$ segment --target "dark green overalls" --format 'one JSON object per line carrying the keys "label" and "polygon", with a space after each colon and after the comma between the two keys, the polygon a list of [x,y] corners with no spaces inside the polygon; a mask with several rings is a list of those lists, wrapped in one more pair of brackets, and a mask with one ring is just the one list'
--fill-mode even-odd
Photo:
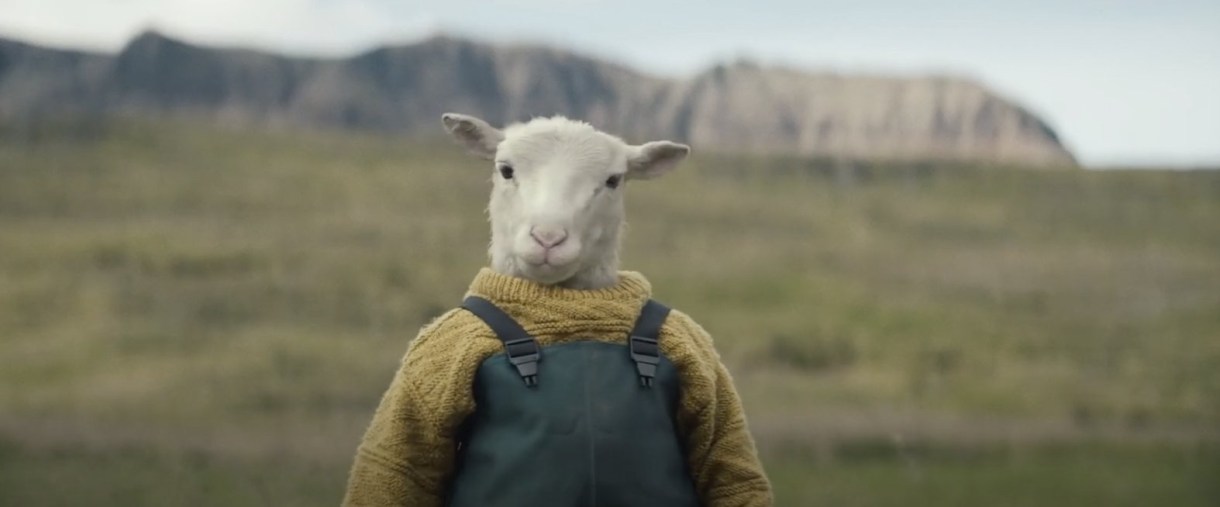
{"label": "dark green overalls", "polygon": [[[487,300],[471,296],[461,306],[483,319],[505,344],[505,353],[491,356],[480,365],[473,387],[478,408],[465,424],[458,452],[458,462],[447,504],[452,507],[601,507],[698,506],[697,500],[675,424],[680,385],[677,369],[661,354],[656,340],[670,309],[651,300],[644,307],[628,340],[629,346],[588,340],[555,345],[543,349],[511,318]],[[545,357],[545,370],[540,376],[538,366]]]}

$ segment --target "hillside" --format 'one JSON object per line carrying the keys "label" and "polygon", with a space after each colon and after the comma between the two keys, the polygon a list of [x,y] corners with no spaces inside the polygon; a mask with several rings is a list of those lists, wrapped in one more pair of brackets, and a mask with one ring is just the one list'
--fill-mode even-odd
{"label": "hillside", "polygon": [[0,122],[23,123],[66,115],[193,116],[230,124],[366,129],[414,135],[434,134],[438,116],[445,111],[471,112],[497,124],[557,113],[582,119],[631,139],[668,138],[689,142],[699,150],[887,160],[948,159],[1007,162],[1043,166],[1072,166],[1075,161],[1052,129],[1029,111],[969,79],[941,76],[904,78],[810,72],[741,62],[721,65],[686,79],[660,78],[588,57],[539,46],[494,46],[451,37],[435,37],[415,44],[382,47],[343,59],[295,58],[242,49],[201,47],[148,31],[113,55],[50,49],[0,39]]}
{"label": "hillside", "polygon": [[[695,317],[711,332],[738,385],[781,505],[1217,505],[1220,446],[1220,171],[1022,171],[989,165],[842,163],[814,159],[703,155],[665,179],[628,184],[625,267],[646,273],[660,299]],[[95,125],[89,134],[48,132],[14,138],[0,129],[0,505],[335,505],[355,446],[410,340],[424,323],[457,304],[475,271],[486,262],[488,166],[450,146],[364,133],[275,132],[141,122]]]}

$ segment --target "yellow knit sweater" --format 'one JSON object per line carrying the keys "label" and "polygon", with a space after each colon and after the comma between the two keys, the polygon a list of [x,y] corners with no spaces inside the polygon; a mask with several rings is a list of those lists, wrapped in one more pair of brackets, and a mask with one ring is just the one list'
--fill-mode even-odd
{"label": "yellow knit sweater", "polygon": [[[349,480],[344,506],[441,506],[455,462],[455,436],[462,421],[474,412],[473,384],[476,371],[486,358],[503,351],[503,345],[482,321],[465,310],[451,310],[424,328],[408,348],[400,368],[380,404],[358,450]],[[697,494],[704,506],[771,506],[771,488],[758,459],[732,379],[716,353],[709,335],[687,315],[673,310],[661,331],[660,349],[676,367],[681,379],[681,396],[677,422]],[[616,286],[594,290],[575,290],[543,285],[482,269],[467,293],[490,300],[517,320],[543,347],[588,338],[623,344],[642,306],[651,294],[651,286],[640,273],[621,272]]]}

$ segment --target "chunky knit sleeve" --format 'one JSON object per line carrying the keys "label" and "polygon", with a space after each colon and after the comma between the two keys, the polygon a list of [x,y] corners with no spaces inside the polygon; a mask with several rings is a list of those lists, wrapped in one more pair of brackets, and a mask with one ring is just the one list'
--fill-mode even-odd
{"label": "chunky knit sleeve", "polygon": [[422,330],[409,347],[400,367],[379,405],[359,447],[350,475],[344,502],[344,506],[380,506],[403,505],[426,507],[442,505],[446,486],[453,469],[456,450],[456,434],[461,423],[475,408],[471,385],[482,355],[477,347],[479,328],[466,313],[455,310],[444,315]]}
{"label": "chunky knit sleeve", "polygon": [[675,311],[671,315],[663,331],[662,344],[669,340],[667,355],[679,369],[682,381],[682,391],[678,422],[688,453],[688,462],[701,503],[708,507],[757,507],[773,505],[772,493],[747,426],[742,404],[729,373],[721,361],[707,332],[686,315]]}

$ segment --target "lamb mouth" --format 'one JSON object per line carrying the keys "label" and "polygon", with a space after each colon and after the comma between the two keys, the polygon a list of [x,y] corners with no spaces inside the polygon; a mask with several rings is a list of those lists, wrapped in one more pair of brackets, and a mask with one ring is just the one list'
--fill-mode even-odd
{"label": "lamb mouth", "polygon": [[555,263],[550,252],[544,252],[539,255],[523,255],[519,257],[524,263],[533,268],[562,269],[570,266],[574,262],[570,260],[566,262]]}
{"label": "lamb mouth", "polygon": [[548,258],[544,258],[537,262],[527,259],[522,259],[526,265],[528,269],[536,271],[540,274],[551,275],[561,275],[565,274],[570,270],[574,271],[574,263],[570,262],[561,264],[554,263]]}
{"label": "lamb mouth", "polygon": [[562,269],[567,267],[571,264],[556,264],[551,262],[549,258],[543,258],[540,262],[536,262],[528,260],[525,261],[530,267],[537,268],[549,269],[554,270]]}

